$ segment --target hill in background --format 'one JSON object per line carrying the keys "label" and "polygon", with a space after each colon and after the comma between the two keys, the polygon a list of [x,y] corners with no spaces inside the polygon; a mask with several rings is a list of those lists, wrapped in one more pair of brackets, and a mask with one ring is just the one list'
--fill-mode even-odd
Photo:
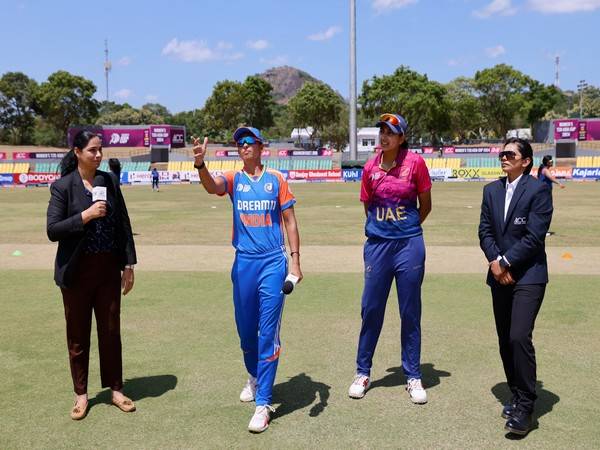
{"label": "hill in background", "polygon": [[315,78],[306,72],[290,66],[273,67],[257,76],[269,82],[273,88],[273,97],[276,103],[285,105],[301,88],[308,81],[323,84],[323,82]]}

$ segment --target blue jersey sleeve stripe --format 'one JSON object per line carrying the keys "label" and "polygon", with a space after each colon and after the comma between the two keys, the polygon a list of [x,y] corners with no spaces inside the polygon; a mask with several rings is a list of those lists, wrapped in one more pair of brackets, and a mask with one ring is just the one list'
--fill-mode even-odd
{"label": "blue jersey sleeve stripe", "polygon": [[289,201],[282,205],[281,206],[281,210],[283,211],[291,207],[296,203],[296,199],[293,199]]}

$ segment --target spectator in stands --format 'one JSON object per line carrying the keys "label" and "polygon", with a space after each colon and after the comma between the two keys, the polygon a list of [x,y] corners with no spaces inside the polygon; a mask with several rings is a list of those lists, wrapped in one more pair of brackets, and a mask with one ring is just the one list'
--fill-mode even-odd
{"label": "spectator in stands", "polygon": [[295,199],[281,173],[265,167],[261,161],[263,139],[258,129],[250,127],[240,127],[232,134],[244,167],[239,171],[228,171],[214,178],[206,167],[204,160],[208,143],[207,137],[201,145],[198,138],[193,138],[194,166],[199,172],[201,182],[207,193],[221,195],[228,194],[233,204],[233,244],[236,254],[232,270],[233,294],[235,318],[245,364],[249,377],[240,395],[240,400],[244,402],[256,401],[255,412],[248,426],[250,432],[261,432],[267,429],[272,411],[272,392],[280,351],[279,331],[285,296],[281,290],[288,271],[288,262],[282,225],[285,226],[290,247],[291,265],[290,272],[301,280],[299,234],[294,209]]}
{"label": "spectator in stands", "polygon": [[545,155],[542,160],[542,164],[538,168],[537,178],[541,181],[545,183],[552,189],[553,183],[559,185],[561,189],[565,189],[565,185],[560,182],[550,171],[553,166],[553,160],[551,155]]}
{"label": "spectator in stands", "polygon": [[151,171],[152,181],[152,187],[153,191],[159,191],[159,173],[155,166]]}
{"label": "spectator in stands", "polygon": [[110,158],[108,162],[109,167],[110,171],[111,174],[114,175],[115,180],[120,184],[120,180],[121,166],[120,162],[118,158]]}
{"label": "spectator in stands", "polygon": [[[120,313],[121,289],[124,296],[133,288],[136,254],[130,222],[125,203],[119,185],[109,173],[98,170],[102,159],[102,145],[97,135],[89,131],[80,131],[74,138],[72,149],[66,154],[61,163],[61,178],[52,184],[50,189],[51,195],[47,213],[47,234],[50,240],[58,243],[55,265],[54,279],[62,293],[66,322],[67,343],[72,377],[76,399],[70,414],[73,420],[83,419],[87,413],[88,403],[87,391],[92,311],[96,316],[100,362],[100,373],[102,386],[112,389],[112,403],[125,412],[135,411],[135,404],[123,394],[122,361],[120,329]],[[94,196],[101,196],[106,199],[94,201]],[[93,186],[105,186],[98,189]]]}
{"label": "spectator in stands", "polygon": [[532,427],[532,415],[536,398],[536,363],[532,335],[536,318],[542,304],[548,279],[548,272],[545,249],[545,239],[553,214],[552,196],[548,185],[529,175],[533,162],[533,149],[526,140],[514,137],[508,139],[499,155],[502,169],[507,176],[484,186],[479,229],[480,246],[489,264],[487,283],[491,289],[493,309],[501,357],[508,386],[513,396],[503,409],[501,415],[506,420],[505,429],[514,434],[526,435]]}
{"label": "spectator in stands", "polygon": [[395,278],[401,319],[402,368],[407,378],[406,390],[412,402],[418,404],[427,403],[427,395],[421,381],[420,357],[421,341],[421,287],[424,275],[425,249],[421,226],[431,210],[431,180],[423,158],[409,151],[406,136],[408,126],[406,120],[398,114],[382,114],[378,123],[381,150],[374,158],[366,163],[363,172],[360,197],[367,217],[365,231],[367,238],[364,248],[365,282],[362,298],[361,314],[362,322],[358,345],[356,375],[349,389],[349,396],[353,398],[363,398],[371,383],[370,378],[372,360],[383,323],[386,304],[392,282]]}

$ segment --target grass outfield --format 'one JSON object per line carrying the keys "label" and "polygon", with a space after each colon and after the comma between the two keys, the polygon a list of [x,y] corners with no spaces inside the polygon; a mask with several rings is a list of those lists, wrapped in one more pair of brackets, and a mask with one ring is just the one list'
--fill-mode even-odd
{"label": "grass outfield", "polygon": [[[207,195],[199,185],[162,186],[160,193],[153,193],[149,186],[123,187],[138,244],[227,244],[231,238],[231,207],[228,199]],[[324,183],[320,184],[293,184],[292,189],[298,198],[297,214],[303,243],[313,245],[361,245],[363,241],[364,211],[358,200],[359,183]],[[425,225],[426,245],[455,245],[478,246],[477,234],[483,183],[435,183],[433,187],[433,210]],[[554,189],[555,210],[552,228],[557,234],[547,241],[547,246],[600,246],[600,210],[597,205],[600,194],[600,183],[568,183],[565,190]],[[49,193],[45,188],[0,189],[0,243],[47,243],[45,231],[45,217]]]}
{"label": "grass outfield", "polygon": [[138,411],[127,416],[108,404],[109,391],[100,390],[96,340],[93,334],[90,373],[91,408],[85,421],[73,422],[68,415],[72,400],[60,294],[49,271],[1,271],[0,343],[2,391],[0,449],[35,448],[537,448],[597,448],[600,444],[597,377],[600,336],[599,279],[585,276],[555,276],[547,292],[535,333],[539,375],[538,428],[519,443],[505,438],[499,404],[507,395],[494,331],[490,297],[481,275],[428,275],[424,284],[423,348],[422,364],[430,402],[423,406],[411,405],[403,389],[404,380],[399,371],[398,314],[394,294],[390,299],[386,322],[374,362],[373,387],[362,401],[350,400],[346,393],[352,378],[359,325],[359,298],[363,277],[355,275],[311,275],[287,300],[282,331],[283,351],[275,387],[276,416],[267,432],[254,436],[245,431],[254,406],[237,401],[245,376],[233,319],[228,275],[224,273],[139,273],[135,290],[124,301],[122,310],[125,392],[137,401]]}

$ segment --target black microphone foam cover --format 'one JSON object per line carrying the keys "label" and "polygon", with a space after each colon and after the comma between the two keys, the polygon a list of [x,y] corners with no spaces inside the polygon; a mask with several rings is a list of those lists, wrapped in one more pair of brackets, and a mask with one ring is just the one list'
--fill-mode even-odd
{"label": "black microphone foam cover", "polygon": [[294,289],[294,285],[291,281],[287,280],[283,283],[282,291],[285,295],[289,295],[293,290]]}
{"label": "black microphone foam cover", "polygon": [[105,186],[105,180],[103,176],[101,175],[96,175],[93,181],[93,187],[104,186]]}

